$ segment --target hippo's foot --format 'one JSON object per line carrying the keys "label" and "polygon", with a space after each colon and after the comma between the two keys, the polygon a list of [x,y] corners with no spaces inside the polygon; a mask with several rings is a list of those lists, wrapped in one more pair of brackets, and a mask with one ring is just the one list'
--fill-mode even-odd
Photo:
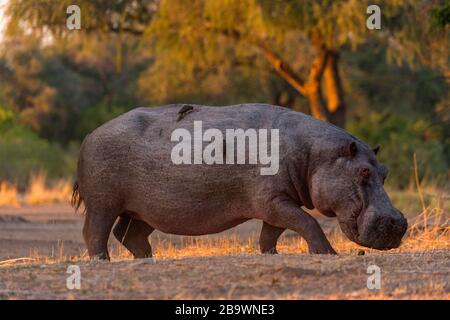
{"label": "hippo's foot", "polygon": [[273,248],[262,248],[261,251],[262,254],[278,254],[278,253],[275,247],[271,247]]}
{"label": "hippo's foot", "polygon": [[329,242],[326,238],[322,237],[319,234],[315,235],[307,242],[308,244],[309,253],[314,254],[331,254],[335,255],[337,254],[335,250],[334,250]]}
{"label": "hippo's foot", "polygon": [[134,258],[137,259],[151,259],[152,257],[152,252],[150,248],[149,252],[135,253],[133,253]]}
{"label": "hippo's foot", "polygon": [[106,252],[102,252],[104,253],[95,254],[89,257],[91,262],[106,261],[110,261],[110,258],[108,253]]}
{"label": "hippo's foot", "polygon": [[309,246],[309,253],[314,254],[328,254],[337,255],[337,252],[330,246],[327,248],[321,247],[321,248]]}
{"label": "hippo's foot", "polygon": [[267,222],[263,221],[263,224],[261,232],[259,241],[261,253],[266,254],[276,254],[278,253],[276,249],[276,247],[277,241],[281,234],[284,232],[285,228],[282,228],[276,227],[267,223]]}

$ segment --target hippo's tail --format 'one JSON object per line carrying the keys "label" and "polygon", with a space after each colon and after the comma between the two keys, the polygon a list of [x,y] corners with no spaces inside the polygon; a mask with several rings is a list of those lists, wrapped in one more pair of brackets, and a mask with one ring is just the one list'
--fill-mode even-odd
{"label": "hippo's tail", "polygon": [[72,196],[71,200],[71,204],[75,209],[75,211],[78,211],[79,208],[83,202],[83,200],[80,194],[79,190],[79,186],[78,181],[75,181],[73,188]]}

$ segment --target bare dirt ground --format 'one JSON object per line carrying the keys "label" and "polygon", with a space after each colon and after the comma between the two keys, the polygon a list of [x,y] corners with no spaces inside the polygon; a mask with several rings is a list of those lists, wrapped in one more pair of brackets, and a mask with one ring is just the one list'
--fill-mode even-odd
{"label": "bare dirt ground", "polygon": [[[208,298],[229,299],[365,299],[369,298],[398,299],[450,299],[450,249],[446,247],[422,251],[398,251],[381,252],[365,249],[365,255],[358,255],[359,249],[356,245],[342,243],[337,246],[340,256],[306,255],[304,242],[295,234],[290,231],[283,235],[279,247],[281,254],[274,256],[258,254],[257,240],[261,222],[251,221],[217,235],[192,238],[166,235],[156,231],[152,236],[155,259],[132,260],[113,238],[110,242],[113,262],[88,262],[81,235],[82,217],[66,205],[49,205],[35,207],[11,208],[0,208],[0,299],[204,299]],[[79,265],[81,273],[81,290],[69,290],[66,285],[68,265]],[[371,265],[377,265],[381,271],[381,289],[368,290],[367,285],[368,276],[367,268]],[[337,231],[336,221],[320,217],[319,221],[328,234]]]}

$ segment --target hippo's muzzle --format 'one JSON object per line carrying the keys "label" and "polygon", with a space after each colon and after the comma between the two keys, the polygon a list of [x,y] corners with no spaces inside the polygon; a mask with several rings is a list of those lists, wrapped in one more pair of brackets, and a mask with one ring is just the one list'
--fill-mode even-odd
{"label": "hippo's muzzle", "polygon": [[369,207],[365,213],[360,225],[358,227],[359,234],[356,242],[361,245],[372,248],[382,250],[386,250],[399,247],[399,246],[408,226],[407,221],[399,210],[393,208],[387,213],[377,213],[373,208]]}

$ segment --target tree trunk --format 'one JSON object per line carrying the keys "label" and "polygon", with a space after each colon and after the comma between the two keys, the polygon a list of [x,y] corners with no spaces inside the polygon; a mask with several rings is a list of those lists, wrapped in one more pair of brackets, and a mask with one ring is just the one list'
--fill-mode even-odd
{"label": "tree trunk", "polygon": [[306,93],[306,97],[308,100],[310,106],[311,114],[312,116],[321,120],[327,121],[330,122],[327,111],[325,108],[320,85],[320,81],[309,85],[307,90]]}
{"label": "tree trunk", "polygon": [[304,96],[307,98],[310,105],[311,113],[316,118],[326,121],[330,121],[328,116],[328,111],[325,105],[322,93],[321,82],[322,76],[326,65],[328,53],[325,47],[317,36],[312,37],[312,43],[314,47],[316,52],[316,56],[313,61],[311,66],[307,80],[305,84],[305,91]]}
{"label": "tree trunk", "polygon": [[341,81],[338,69],[338,53],[334,51],[328,51],[323,77],[324,77],[326,94],[327,101],[328,121],[340,127],[345,127],[346,109],[346,104],[344,98]]}
{"label": "tree trunk", "polygon": [[[295,90],[308,99],[312,115],[317,118],[334,124],[340,127],[345,127],[346,106],[340,78],[338,70],[338,52],[327,49],[318,36],[312,38],[312,42],[316,52],[316,56],[311,66],[307,80],[305,81],[291,69],[292,68],[267,46],[261,43],[257,45],[264,53],[266,58],[272,65],[277,73],[292,86]],[[326,94],[326,102],[324,99],[321,88],[322,79],[324,77]]]}

